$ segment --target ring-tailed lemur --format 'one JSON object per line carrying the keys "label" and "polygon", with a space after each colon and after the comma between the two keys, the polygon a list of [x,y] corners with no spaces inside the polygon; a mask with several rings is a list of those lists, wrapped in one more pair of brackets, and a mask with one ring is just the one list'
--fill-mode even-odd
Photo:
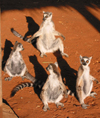
{"label": "ring-tailed lemur", "polygon": [[6,82],[8,80],[10,80],[14,77],[18,76],[22,77],[22,79],[26,78],[33,82],[33,83],[37,80],[29,73],[25,63],[20,52],[21,51],[24,49],[22,44],[16,41],[12,51],[11,52],[7,61],[4,68],[4,72],[6,72],[10,77],[5,78]]}
{"label": "ring-tailed lemur", "polygon": [[[59,32],[55,30],[55,26],[52,20],[52,13],[50,12],[44,12],[43,10],[43,20],[42,24],[41,24],[39,29],[31,38],[27,39],[28,40],[26,41],[31,43],[31,40],[35,38],[36,37],[38,37],[37,40],[36,44],[37,48],[40,52],[41,53],[40,55],[42,58],[45,54],[46,57],[46,53],[50,53],[54,52],[58,50],[60,51],[62,56],[64,56],[68,57],[68,54],[64,53],[64,46],[62,40],[60,38],[56,38],[55,36],[59,36],[63,37],[64,40],[66,38]],[[21,39],[25,38],[13,29],[11,30],[14,35],[21,38]]]}
{"label": "ring-tailed lemur", "polygon": [[50,109],[48,105],[48,103],[55,103],[58,108],[59,105],[63,107],[64,105],[64,104],[60,102],[62,100],[64,93],[66,98],[69,96],[67,95],[71,93],[70,92],[66,90],[66,88],[62,80],[61,74],[60,74],[58,70],[58,65],[56,61],[56,63],[52,64],[54,63],[49,64],[47,68],[47,70],[48,70],[50,74],[47,79],[43,87],[42,88],[41,95],[40,93],[40,98],[41,98],[44,105],[43,110],[46,111]]}
{"label": "ring-tailed lemur", "polygon": [[84,56],[83,58],[80,54],[80,62],[81,64],[78,70],[78,74],[76,84],[76,88],[77,96],[79,100],[80,104],[81,104],[83,109],[87,109],[87,106],[90,106],[84,103],[84,99],[89,96],[96,97],[93,95],[98,95],[94,92],[91,92],[93,87],[93,80],[97,82],[98,84],[98,80],[96,79],[91,75],[90,74],[90,67],[88,65],[90,64],[92,57],[88,57]]}

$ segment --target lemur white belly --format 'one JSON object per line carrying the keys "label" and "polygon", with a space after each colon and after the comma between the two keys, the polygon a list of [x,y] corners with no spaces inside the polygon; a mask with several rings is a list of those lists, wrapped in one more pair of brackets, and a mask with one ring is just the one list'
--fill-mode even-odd
{"label": "lemur white belly", "polygon": [[[55,75],[54,75],[53,76],[51,75],[49,76],[49,83],[50,83],[50,87],[52,90],[55,89],[56,87],[59,86],[59,80],[57,79],[57,77],[55,77]],[[52,89],[52,88],[54,88]]]}
{"label": "lemur white belly", "polygon": [[48,49],[49,50],[52,45],[54,40],[55,40],[55,37],[53,33],[53,27],[52,26],[48,24],[49,25],[46,25],[43,29],[43,38],[42,36],[43,40],[44,46],[46,49],[47,50]]}
{"label": "lemur white belly", "polygon": [[[12,56],[9,64],[10,64],[11,67],[12,65],[11,66],[12,62],[13,62],[15,67],[18,68],[21,68],[19,67],[18,67],[18,63],[24,64],[24,63],[21,56],[19,52],[14,52],[14,54]],[[17,74],[17,73],[13,75],[6,66],[6,69],[8,73],[8,75],[13,76],[11,77],[16,76],[23,76],[26,70],[26,65],[25,65],[20,73],[21,74]],[[11,68],[12,70],[13,72],[13,68]]]}
{"label": "lemur white belly", "polygon": [[[84,93],[86,96],[90,96],[89,95],[92,89],[93,85],[93,83],[89,76],[89,70],[85,70],[83,74],[83,84],[84,82],[83,89]],[[85,74],[84,75],[84,73],[85,73]]]}

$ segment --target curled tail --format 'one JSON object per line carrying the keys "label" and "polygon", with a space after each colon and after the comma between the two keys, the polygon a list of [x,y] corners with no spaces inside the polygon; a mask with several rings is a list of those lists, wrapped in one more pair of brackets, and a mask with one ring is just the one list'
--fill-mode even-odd
{"label": "curled tail", "polygon": [[34,84],[33,83],[25,82],[27,83],[23,83],[19,85],[18,85],[13,89],[11,93],[11,97],[13,97],[16,93],[18,91],[23,88],[28,87],[33,87]]}
{"label": "curled tail", "polygon": [[67,90],[68,95],[74,96],[74,94],[71,90]]}
{"label": "curled tail", "polygon": [[36,40],[32,40],[31,42],[28,41],[30,41],[30,38],[25,37],[20,34],[16,31],[15,32],[14,28],[11,28],[11,32],[16,36],[24,40],[25,41],[29,42],[29,43],[34,43],[35,41]]}
{"label": "curled tail", "polygon": [[43,87],[44,83],[45,82],[39,81],[35,81],[35,83],[30,83],[28,82],[17,85],[12,91],[11,93],[11,97],[13,97],[16,93],[17,92],[22,89],[26,87],[38,87],[40,89]]}
{"label": "curled tail", "polygon": [[11,27],[11,32],[16,36],[24,40],[24,37],[12,28]]}

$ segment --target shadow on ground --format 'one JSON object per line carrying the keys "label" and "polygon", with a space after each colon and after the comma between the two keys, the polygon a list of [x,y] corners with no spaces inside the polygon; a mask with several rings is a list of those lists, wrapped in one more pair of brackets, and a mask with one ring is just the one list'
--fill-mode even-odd
{"label": "shadow on ground", "polygon": [[70,90],[75,93],[76,93],[76,86],[75,88],[76,84],[77,71],[70,67],[66,60],[60,55],[59,51],[58,51],[53,54],[56,56],[59,67],[61,70],[61,75],[64,82],[67,87],[68,85],[69,90]]}
{"label": "shadow on ground", "polygon": [[33,0],[18,0],[12,1],[14,0],[7,1],[9,0],[1,0],[1,4],[0,2],[1,7],[1,11],[3,14],[3,11],[16,9],[21,10],[26,8],[29,9],[39,8],[43,7],[52,6],[57,7],[61,9],[62,9],[61,6],[64,6],[70,9],[69,7],[73,7],[75,9],[86,18],[87,21],[93,25],[95,29],[99,32],[100,32],[100,27],[99,25],[100,21],[87,10],[86,7],[88,6],[92,8],[97,10],[97,8],[100,8],[100,0],[35,0],[37,1]]}
{"label": "shadow on ground", "polygon": [[[29,56],[29,58],[30,62],[34,65],[35,77],[37,79],[39,80],[37,81],[42,81],[42,83],[45,83],[46,79],[47,79],[48,75],[42,66],[38,61],[36,56],[35,55],[33,56]],[[35,92],[38,96],[40,99],[41,87],[40,89],[38,88],[34,88]]]}
{"label": "shadow on ground", "polygon": [[4,50],[4,55],[2,61],[2,70],[3,70],[7,60],[8,59],[10,54],[12,50],[11,48],[13,47],[13,44],[11,43],[12,42],[6,39],[5,44],[5,46],[3,50]]}

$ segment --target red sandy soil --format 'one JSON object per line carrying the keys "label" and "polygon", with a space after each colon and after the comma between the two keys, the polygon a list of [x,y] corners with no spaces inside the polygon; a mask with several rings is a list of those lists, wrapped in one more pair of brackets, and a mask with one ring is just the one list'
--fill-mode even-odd
{"label": "red sandy soil", "polygon": [[[6,9],[2,10],[1,17],[1,37],[2,57],[2,61],[6,61],[13,46],[16,40],[17,41],[23,44],[24,49],[21,53],[29,71],[32,75],[38,79],[46,80],[48,73],[46,69],[49,63],[53,63],[57,61],[59,65],[59,71],[61,72],[64,82],[65,80],[66,87],[74,91],[75,85],[76,73],[80,65],[79,55],[86,56],[92,56],[93,58],[90,65],[91,74],[100,81],[100,41],[99,24],[96,24],[100,19],[99,15],[100,11],[99,7],[95,3],[90,6],[86,5],[84,8],[75,4],[76,8],[70,5],[60,6],[59,7],[55,6],[47,6],[36,8],[32,8],[12,9]],[[9,75],[4,75],[4,71],[2,71],[2,80],[3,94],[3,98],[12,108],[19,118],[100,118],[100,84],[97,84],[94,82],[93,90],[98,94],[96,98],[88,97],[85,99],[85,103],[90,105],[87,110],[83,110],[76,97],[69,95],[67,99],[63,97],[62,103],[64,103],[64,108],[59,107],[57,109],[55,104],[49,104],[50,109],[46,112],[42,111],[43,104],[38,95],[38,90],[32,88],[25,88],[17,92],[14,97],[10,97],[11,92],[15,86],[23,82],[31,82],[25,78],[22,82],[22,77],[15,77],[10,81],[6,81],[3,79]],[[49,11],[53,13],[53,22],[54,20],[56,30],[62,33],[67,39],[63,41],[64,45],[64,50],[69,56],[69,58],[63,57],[60,56],[59,52],[55,53],[57,54],[48,53],[46,57],[40,58],[40,53],[34,46],[13,35],[10,29],[13,28],[17,31],[24,36],[25,34],[30,36],[38,30],[38,28],[42,22],[43,15],[43,11]],[[84,10],[87,15],[84,15]],[[28,2],[27,5],[32,4]],[[28,16],[28,20],[26,20],[27,18]],[[9,3],[8,6],[9,8]],[[89,13],[89,18],[88,16]]]}

